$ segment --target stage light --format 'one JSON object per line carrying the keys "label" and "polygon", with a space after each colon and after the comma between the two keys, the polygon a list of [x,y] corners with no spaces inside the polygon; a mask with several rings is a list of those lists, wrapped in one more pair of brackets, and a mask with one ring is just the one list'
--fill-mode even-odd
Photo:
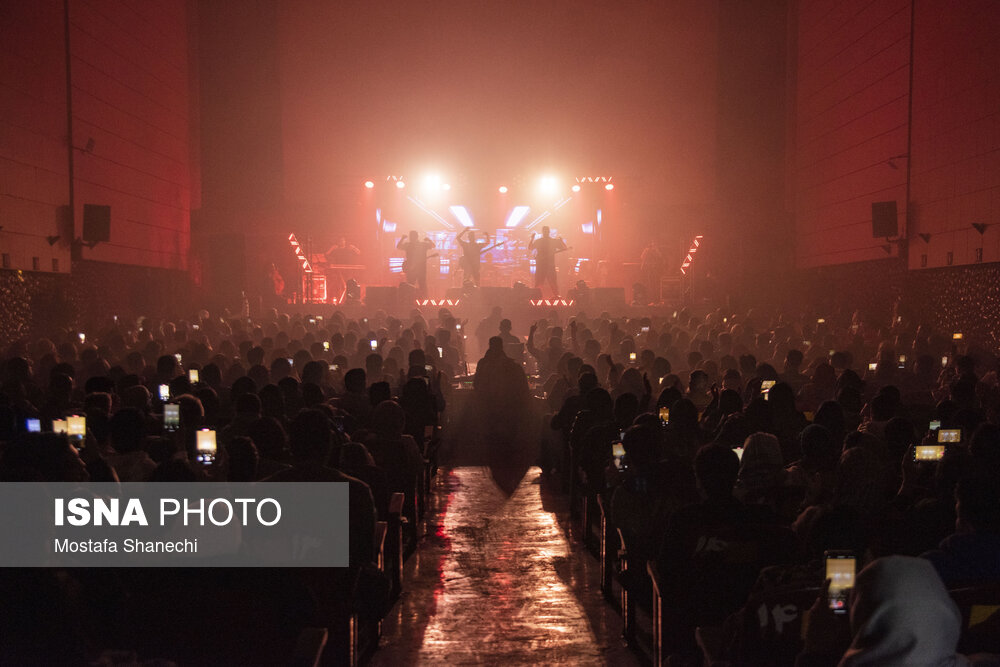
{"label": "stage light", "polygon": [[382,224],[382,228],[385,233],[391,234],[396,232],[397,227],[397,223],[393,222],[385,221]]}
{"label": "stage light", "polygon": [[573,192],[580,192],[581,188],[579,184],[574,184],[571,189],[572,189]]}
{"label": "stage light", "polygon": [[450,191],[451,187],[450,184],[446,183],[445,183],[441,185],[441,189],[444,191]]}
{"label": "stage light", "polygon": [[539,187],[542,192],[546,194],[553,194],[558,190],[559,184],[557,178],[551,175],[545,175],[540,180]]}
{"label": "stage light", "polygon": [[364,187],[367,189],[373,189],[375,185],[373,181],[369,180],[364,182]]}
{"label": "stage light", "polygon": [[525,217],[530,210],[530,206],[515,206],[506,219],[505,226],[508,228],[516,227]]}
{"label": "stage light", "polygon": [[608,191],[612,191],[614,189],[614,185],[611,183],[609,183],[605,185],[605,189]]}
{"label": "stage light", "polygon": [[398,189],[402,189],[405,188],[405,182],[401,180],[397,180],[395,184]]}
{"label": "stage light", "polygon": [[424,189],[431,191],[439,190],[441,185],[441,178],[439,174],[435,173],[430,173],[425,176],[423,184]]}
{"label": "stage light", "polygon": [[497,191],[501,194],[505,194],[509,191],[508,190],[507,186],[500,186]]}
{"label": "stage light", "polygon": [[452,206],[448,208],[464,227],[469,228],[473,227],[474,223],[467,209],[463,206]]}
{"label": "stage light", "polygon": [[582,232],[585,234],[594,234],[594,222],[587,222],[582,224]]}

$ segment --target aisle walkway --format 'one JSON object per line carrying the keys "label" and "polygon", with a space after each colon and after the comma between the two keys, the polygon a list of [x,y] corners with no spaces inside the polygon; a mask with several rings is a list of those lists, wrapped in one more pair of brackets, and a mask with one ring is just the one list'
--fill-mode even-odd
{"label": "aisle walkway", "polygon": [[427,516],[427,535],[407,564],[406,591],[386,622],[382,644],[374,658],[374,665],[459,665],[482,664],[519,665],[632,665],[639,664],[620,641],[621,620],[599,593],[599,563],[576,544],[568,542],[557,517],[565,518],[565,499],[546,494],[537,466],[527,470],[519,484],[502,484],[516,489],[509,498],[496,483],[489,467],[461,467],[439,471],[433,504]]}

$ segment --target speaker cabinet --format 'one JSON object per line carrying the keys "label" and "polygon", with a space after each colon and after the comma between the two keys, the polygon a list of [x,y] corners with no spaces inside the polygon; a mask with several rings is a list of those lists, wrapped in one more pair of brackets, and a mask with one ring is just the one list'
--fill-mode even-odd
{"label": "speaker cabinet", "polygon": [[872,203],[872,230],[873,238],[886,238],[895,237],[898,233],[898,222],[897,205],[896,201],[887,201],[885,202],[876,202]]}
{"label": "speaker cabinet", "polygon": [[[365,289],[365,302],[368,307],[385,309],[394,307],[397,303],[398,289],[396,286],[367,286]],[[413,302],[411,301],[411,307]]]}
{"label": "speaker cabinet", "polygon": [[110,242],[111,209],[110,206],[88,204],[83,205],[83,227],[82,240],[87,243]]}

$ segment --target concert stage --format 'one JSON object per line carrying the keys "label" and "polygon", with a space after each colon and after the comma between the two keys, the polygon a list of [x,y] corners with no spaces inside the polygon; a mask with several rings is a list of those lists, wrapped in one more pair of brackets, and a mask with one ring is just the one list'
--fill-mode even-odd
{"label": "concert stage", "polygon": [[631,306],[625,301],[625,288],[590,288],[583,293],[573,290],[561,298],[544,297],[537,288],[483,287],[463,296],[459,290],[449,290],[445,295],[434,298],[418,298],[413,290],[392,286],[369,286],[364,289],[363,301],[337,305],[326,303],[302,304],[286,304],[281,311],[292,314],[328,315],[337,310],[352,318],[366,317],[378,309],[398,318],[407,318],[417,308],[426,316],[433,316],[440,308],[448,308],[457,318],[473,320],[483,317],[495,307],[502,307],[505,316],[521,322],[534,321],[555,311],[564,319],[583,311],[592,317],[606,311],[611,316],[652,315],[668,314],[682,307],[681,303],[667,303],[656,305]]}

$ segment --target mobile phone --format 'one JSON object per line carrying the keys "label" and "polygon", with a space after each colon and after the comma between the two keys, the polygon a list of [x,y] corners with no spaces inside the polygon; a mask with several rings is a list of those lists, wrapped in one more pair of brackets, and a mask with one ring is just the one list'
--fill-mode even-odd
{"label": "mobile phone", "polygon": [[963,333],[958,332],[954,332],[952,336],[953,340],[961,340],[964,338]]}
{"label": "mobile phone", "polygon": [[456,331],[460,331],[461,329],[461,324],[456,324],[455,327]]}
{"label": "mobile phone", "polygon": [[329,351],[330,349],[330,345],[329,341],[324,341],[323,343],[323,347],[324,351]]}
{"label": "mobile phone", "polygon": [[817,324],[823,324],[826,322],[825,318],[818,318],[817,320]]}
{"label": "mobile phone", "polygon": [[632,361],[636,361],[637,357],[637,354],[634,352],[630,352],[629,355],[629,360]]}
{"label": "mobile phone", "polygon": [[905,368],[906,360],[906,355],[899,355],[898,360],[898,368],[902,369]]}
{"label": "mobile phone", "polygon": [[942,356],[941,359],[941,366],[943,367],[947,367],[948,363],[948,359],[949,360],[947,356]]}
{"label": "mobile phone", "polygon": [[659,418],[661,423],[665,425],[669,423],[669,408],[664,406],[659,408]]}
{"label": "mobile phone", "polygon": [[933,432],[938,431],[941,427],[941,420],[933,420],[929,422],[929,426],[928,431]]}
{"label": "mobile phone", "polygon": [[86,337],[85,333],[80,332],[79,334],[78,332],[78,336],[80,343],[85,343],[86,341]]}
{"label": "mobile phone", "polygon": [[805,418],[806,418],[808,422],[813,422],[814,420],[814,412],[806,411],[804,411],[803,414]]}
{"label": "mobile phone", "polygon": [[339,365],[337,364],[333,364],[332,363],[331,368],[334,371],[338,371],[339,369]]}
{"label": "mobile phone", "polygon": [[202,429],[197,431],[196,442],[196,461],[200,463],[208,465],[214,462],[217,452],[216,431],[209,429]]}
{"label": "mobile phone", "polygon": [[873,362],[868,364],[868,370],[871,371],[876,371],[877,369],[877,362]]}
{"label": "mobile phone", "polygon": [[828,352],[828,356],[832,357],[835,353],[835,351],[834,349],[830,349]]}
{"label": "mobile phone", "polygon": [[647,333],[650,331],[650,327],[648,326],[642,326],[640,330],[642,334],[643,333]]}
{"label": "mobile phone", "polygon": [[66,434],[73,438],[79,440],[83,440],[86,433],[86,416],[73,415],[66,418],[67,426]]}
{"label": "mobile phone", "polygon": [[728,323],[728,317],[724,317],[723,320],[724,323]]}
{"label": "mobile phone", "polygon": [[439,357],[443,357],[443,347],[439,347],[441,346],[437,347],[437,350]]}
{"label": "mobile phone", "polygon": [[425,367],[426,372],[429,373],[433,372],[433,366],[429,364],[428,363]]}
{"label": "mobile phone", "polygon": [[199,369],[189,369],[188,376],[189,374],[189,381],[192,383],[199,383]]}
{"label": "mobile phone", "polygon": [[612,455],[615,467],[619,470],[624,470],[625,468],[623,461],[625,454],[625,450],[623,444],[620,442],[612,442]]}
{"label": "mobile phone", "polygon": [[914,449],[914,461],[940,461],[944,456],[946,448],[944,444],[938,444],[934,445],[916,445]]}
{"label": "mobile phone", "polygon": [[776,384],[776,380],[763,380],[761,383],[761,393],[763,396],[765,401],[768,400],[769,392],[772,387]]}
{"label": "mobile phone", "polygon": [[315,324],[316,321],[315,318],[309,318],[309,320],[308,320],[310,324]]}
{"label": "mobile phone", "polygon": [[27,418],[26,421],[26,428],[27,432],[32,433],[38,433],[41,431],[40,420],[33,418]]}
{"label": "mobile phone", "polygon": [[182,363],[182,354],[180,353],[176,353],[174,356],[177,362],[178,363]]}
{"label": "mobile phone", "polygon": [[293,358],[286,358],[290,366],[294,366],[294,362]]}
{"label": "mobile phone", "polygon": [[164,409],[163,420],[164,430],[171,432],[179,429],[180,425],[179,404],[165,404]]}
{"label": "mobile phone", "polygon": [[197,331],[200,330],[200,325],[196,324],[193,324],[192,326],[193,330]]}
{"label": "mobile phone", "polygon": [[937,443],[960,443],[962,434],[961,429],[939,429],[937,432]]}
{"label": "mobile phone", "polygon": [[803,345],[807,347],[811,347],[811,341],[807,340],[803,340]]}
{"label": "mobile phone", "polygon": [[744,447],[740,447],[738,448],[734,448],[733,450],[736,454],[739,461],[740,459],[741,462],[744,451]]}
{"label": "mobile phone", "polygon": [[826,579],[830,580],[828,592],[828,605],[836,614],[843,614],[847,612],[847,601],[849,589],[853,588],[856,569],[856,559],[853,553],[848,551],[825,551],[826,569]]}
{"label": "mobile phone", "polygon": [[170,396],[169,384],[159,384],[159,397],[161,401],[165,401],[169,400]]}
{"label": "mobile phone", "polygon": [[377,341],[373,339],[373,340],[370,341],[370,347],[373,351],[377,350],[378,345]]}

